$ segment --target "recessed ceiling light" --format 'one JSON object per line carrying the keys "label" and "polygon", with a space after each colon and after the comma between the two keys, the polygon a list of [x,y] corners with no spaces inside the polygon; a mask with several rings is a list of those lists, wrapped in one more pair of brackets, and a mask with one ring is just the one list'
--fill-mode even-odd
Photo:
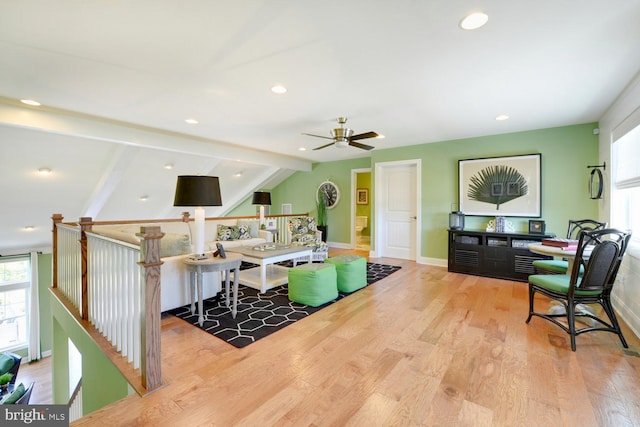
{"label": "recessed ceiling light", "polygon": [[509,116],[505,114],[501,114],[497,116],[496,116],[495,120],[500,121],[508,120],[509,118]]}
{"label": "recessed ceiling light", "polygon": [[237,172],[232,176],[237,177],[241,177],[243,174],[243,172],[241,171]]}
{"label": "recessed ceiling light", "polygon": [[381,134],[377,134],[379,135],[374,138],[378,139],[382,139],[386,137],[385,136]]}
{"label": "recessed ceiling light", "polygon": [[173,164],[169,163],[168,163],[164,165],[164,168],[167,170],[172,170],[174,166]]}
{"label": "recessed ceiling light", "polygon": [[35,106],[39,106],[42,105],[38,102],[34,100],[28,99],[22,99],[21,102],[27,105]]}
{"label": "recessed ceiling light", "polygon": [[271,87],[271,91],[276,94],[283,94],[287,92],[287,90],[284,86],[278,85]]}
{"label": "recessed ceiling light", "polygon": [[146,195],[144,195],[140,197],[139,200],[143,202],[147,201],[150,198]]}
{"label": "recessed ceiling light", "polygon": [[24,227],[24,230],[27,231],[31,231],[35,230],[35,227],[32,225],[28,225]]}
{"label": "recessed ceiling light", "polygon": [[38,173],[42,175],[48,175],[52,173],[52,170],[50,168],[44,167],[42,167],[38,169]]}
{"label": "recessed ceiling light", "polygon": [[306,151],[306,148],[305,147],[301,147],[297,150],[302,151]]}
{"label": "recessed ceiling light", "polygon": [[460,27],[465,30],[472,30],[477,29],[483,26],[487,23],[488,19],[488,15],[481,12],[476,12],[468,15],[460,21]]}
{"label": "recessed ceiling light", "polygon": [[189,119],[185,119],[185,122],[189,124],[197,124],[199,123],[198,120],[191,118],[187,118]]}

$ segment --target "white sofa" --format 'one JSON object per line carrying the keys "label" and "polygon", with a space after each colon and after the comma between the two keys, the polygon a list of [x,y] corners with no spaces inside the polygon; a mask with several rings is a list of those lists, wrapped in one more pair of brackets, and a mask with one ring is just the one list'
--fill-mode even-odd
{"label": "white sofa", "polygon": [[[161,310],[164,311],[190,304],[189,293],[189,275],[182,260],[193,252],[192,236],[195,231],[195,224],[191,222],[146,223],[105,225],[96,225],[92,227],[92,232],[114,239],[138,245],[140,240],[135,234],[140,232],[140,226],[159,226],[165,235],[161,242],[161,259],[163,263],[161,267]],[[259,230],[259,220],[239,219],[233,219],[223,220],[218,219],[205,221],[205,251],[216,251],[216,243],[221,243],[224,248],[248,245],[256,245],[273,241],[271,233],[265,230]],[[221,289],[220,275],[213,273],[205,273],[203,277],[203,298],[209,298],[215,296]],[[230,236],[229,227],[235,227],[249,230],[249,238],[245,238],[233,240],[226,239]],[[218,240],[218,225],[224,233],[222,238],[228,240]]]}

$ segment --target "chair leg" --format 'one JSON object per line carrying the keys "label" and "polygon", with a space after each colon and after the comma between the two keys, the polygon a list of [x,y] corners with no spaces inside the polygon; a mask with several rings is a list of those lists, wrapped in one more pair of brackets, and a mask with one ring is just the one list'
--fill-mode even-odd
{"label": "chair leg", "polygon": [[609,298],[604,298],[601,300],[601,304],[605,312],[609,318],[624,348],[628,348],[628,345],[623,335],[619,324],[613,308]]}
{"label": "chair leg", "polygon": [[575,305],[572,299],[569,299],[567,306],[567,319],[569,328],[569,332],[571,341],[571,345],[572,351],[576,351],[576,345],[575,340],[576,336],[575,317]]}
{"label": "chair leg", "polygon": [[525,323],[529,323],[532,317],[534,310],[533,312],[534,304],[534,297],[535,291],[531,284],[529,286],[529,313],[528,318],[527,318]]}

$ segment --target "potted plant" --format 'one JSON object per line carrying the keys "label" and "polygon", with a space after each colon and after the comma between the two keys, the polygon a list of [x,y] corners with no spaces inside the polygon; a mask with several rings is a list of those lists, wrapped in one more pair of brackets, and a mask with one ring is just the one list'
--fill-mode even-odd
{"label": "potted plant", "polygon": [[316,209],[317,213],[316,222],[318,230],[322,231],[322,238],[325,243],[327,240],[327,212],[326,201],[323,193],[319,190],[317,194],[316,201]]}

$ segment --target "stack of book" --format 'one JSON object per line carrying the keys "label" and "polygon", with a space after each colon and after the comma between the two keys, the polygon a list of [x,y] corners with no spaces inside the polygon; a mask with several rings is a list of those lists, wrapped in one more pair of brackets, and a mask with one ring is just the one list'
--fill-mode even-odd
{"label": "stack of book", "polygon": [[578,246],[578,240],[559,238],[548,238],[542,240],[542,245],[549,246],[557,247],[563,250],[572,251],[576,251]]}

